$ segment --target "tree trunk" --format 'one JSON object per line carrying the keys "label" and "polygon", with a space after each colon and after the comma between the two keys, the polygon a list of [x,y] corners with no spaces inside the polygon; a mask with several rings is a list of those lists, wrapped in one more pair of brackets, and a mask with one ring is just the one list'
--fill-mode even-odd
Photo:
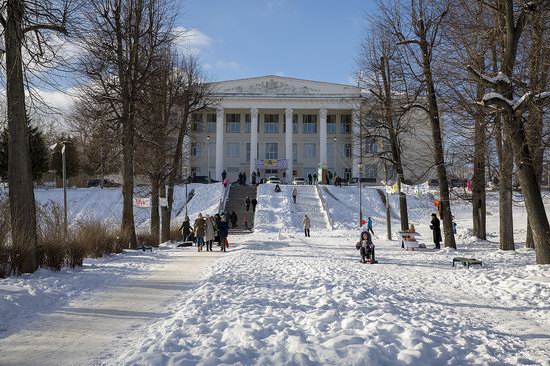
{"label": "tree trunk", "polygon": [[123,237],[126,242],[128,242],[130,248],[137,248],[133,207],[134,171],[134,137],[135,133],[133,120],[127,112],[123,126],[123,185],[122,189],[123,197],[123,208],[121,228]]}
{"label": "tree trunk", "polygon": [[513,158],[510,149],[510,141],[504,133],[500,115],[497,115],[495,123],[495,132],[498,157],[499,157],[499,214],[500,250],[515,250],[513,230],[513,221],[512,182]]}
{"label": "tree trunk", "polygon": [[160,243],[160,228],[159,205],[159,189],[160,185],[159,178],[155,176],[150,177],[151,181],[151,207],[150,226],[152,242],[157,245]]}
{"label": "tree trunk", "polygon": [[422,54],[422,60],[423,74],[425,78],[429,108],[429,117],[432,130],[432,136],[434,152],[434,160],[437,171],[442,208],[441,217],[443,221],[444,237],[444,246],[456,249],[456,245],[453,228],[448,179],[445,165],[443,143],[442,139],[440,117],[434,83],[431,68],[431,62],[429,58],[428,40],[426,38],[426,33],[423,20],[419,19],[418,24],[420,39],[420,46]]}
{"label": "tree trunk", "polygon": [[[171,205],[169,201],[167,206],[161,204],[161,220],[162,224],[161,237],[161,242],[166,242],[170,240],[171,214]],[[166,181],[162,179],[160,187],[160,197],[166,200],[167,198]]]}
{"label": "tree trunk", "polygon": [[36,214],[31,165],[28,130],[26,119],[25,97],[23,73],[22,54],[21,50],[24,35],[22,29],[22,24],[25,4],[23,0],[11,0],[7,2],[6,16],[6,25],[4,30],[6,55],[6,73],[7,87],[6,91],[9,140],[8,159],[9,170],[8,174],[11,232],[13,245],[16,253],[21,255],[17,270],[23,273],[33,272],[38,268]]}
{"label": "tree trunk", "polygon": [[[486,180],[485,176],[486,164],[485,160],[486,154],[486,126],[484,116],[481,114],[477,114],[475,118],[475,123],[474,140],[475,144],[474,149],[474,169],[472,183],[472,198],[473,220],[473,233],[478,239],[486,240]],[[483,96],[478,92],[479,100]]]}

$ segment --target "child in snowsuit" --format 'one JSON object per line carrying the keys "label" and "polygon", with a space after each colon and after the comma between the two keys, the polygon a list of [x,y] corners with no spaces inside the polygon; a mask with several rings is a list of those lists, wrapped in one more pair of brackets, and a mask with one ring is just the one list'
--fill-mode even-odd
{"label": "child in snowsuit", "polygon": [[359,249],[363,264],[364,263],[378,263],[375,259],[375,247],[372,241],[371,235],[367,230],[361,233],[360,241],[356,245],[356,249]]}

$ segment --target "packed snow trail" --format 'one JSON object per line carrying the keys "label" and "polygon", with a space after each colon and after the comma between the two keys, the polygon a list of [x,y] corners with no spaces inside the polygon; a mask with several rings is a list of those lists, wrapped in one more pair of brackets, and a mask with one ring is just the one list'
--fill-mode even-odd
{"label": "packed snow trail", "polygon": [[[192,292],[197,282],[207,271],[208,267],[214,263],[221,255],[219,251],[197,253],[195,248],[176,248],[163,251],[167,252],[151,270],[135,274],[122,278],[112,278],[110,282],[70,300],[67,304],[51,312],[44,312],[25,322],[21,327],[4,338],[0,338],[0,365],[94,365],[101,364],[100,360],[117,353],[124,348],[139,340],[142,330],[152,323],[169,315],[172,303],[180,297]],[[36,306],[40,307],[40,299],[36,299]]]}
{"label": "packed snow trail", "polygon": [[291,212],[295,214],[294,217],[295,227],[302,228],[304,215],[308,215],[310,219],[312,231],[316,231],[323,230],[328,228],[328,220],[326,214],[323,209],[315,186],[309,185],[305,185],[303,186],[296,186],[297,190],[297,200],[295,205],[291,208]]}
{"label": "packed snow trail", "polygon": [[190,296],[181,298],[175,313],[152,325],[134,345],[106,363],[121,365],[230,365],[238,364],[352,365],[463,365],[467,364],[510,365],[550,364],[550,316],[550,275],[544,266],[525,265],[533,260],[533,251],[519,251],[514,256],[496,251],[497,244],[485,244],[468,248],[468,255],[485,258],[484,268],[451,268],[451,258],[456,254],[444,251],[410,252],[401,250],[397,242],[376,241],[378,265],[361,264],[353,243],[358,239],[347,232],[313,232],[311,238],[304,238],[301,233],[256,232],[243,239],[240,248],[219,261],[208,276]]}

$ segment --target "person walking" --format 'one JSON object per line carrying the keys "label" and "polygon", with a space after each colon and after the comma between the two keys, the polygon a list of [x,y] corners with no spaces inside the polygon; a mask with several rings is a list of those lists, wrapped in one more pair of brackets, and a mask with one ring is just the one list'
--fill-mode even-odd
{"label": "person walking", "polygon": [[367,231],[368,231],[374,235],[373,228],[373,222],[371,218],[372,217],[368,217],[367,224]]}
{"label": "person walking", "polygon": [[310,172],[308,175],[308,181],[311,186],[312,184],[312,182],[313,178]]}
{"label": "person walking", "polygon": [[245,202],[245,207],[247,212],[249,211],[251,202],[249,197],[247,196],[246,195]]}
{"label": "person walking", "polygon": [[256,185],[256,181],[257,175],[255,171],[253,171],[251,175],[251,179],[252,185]]}
{"label": "person walking", "polygon": [[255,199],[254,197],[251,201],[253,212],[255,212],[257,203],[256,197]]}
{"label": "person walking", "polygon": [[180,231],[182,232],[183,241],[185,242],[188,241],[189,235],[190,237],[191,229],[190,220],[188,216],[186,215],[182,224],[179,230]]}
{"label": "person walking", "polygon": [[230,214],[230,218],[231,224],[233,229],[235,229],[237,225],[237,221],[238,219],[237,215],[235,211],[232,211],[231,216]]}
{"label": "person walking", "polygon": [[249,222],[246,216],[245,217],[244,215],[243,224],[246,230],[247,229],[248,231],[249,227]]}
{"label": "person walking", "polygon": [[226,170],[224,169],[221,174],[222,180],[222,181],[226,181],[225,180],[227,176]]}
{"label": "person walking", "polygon": [[313,175],[313,182],[316,184],[318,181],[318,177],[316,173]]}
{"label": "person walking", "polygon": [[214,224],[212,218],[213,217],[207,216],[205,222],[205,235],[204,239],[206,244],[207,251],[212,251],[212,246],[214,239],[215,235]]}
{"label": "person walking", "polygon": [[432,213],[432,218],[430,228],[433,232],[433,238],[435,246],[434,249],[440,249],[440,243],[442,240],[441,234],[440,221],[435,213]]}
{"label": "person walking", "polygon": [[306,237],[310,237],[310,229],[311,225],[310,222],[310,218],[306,215],[304,215],[303,224],[304,232]]}
{"label": "person walking", "polygon": [[238,178],[238,184],[241,185],[242,185],[242,172],[240,172]]}
{"label": "person walking", "polygon": [[243,185],[247,186],[246,185],[246,183],[247,177],[246,172],[243,172]]}
{"label": "person walking", "polygon": [[229,229],[229,222],[228,224],[226,215],[222,215],[220,223],[218,229],[218,233],[220,240],[221,249],[219,250],[225,252],[226,250],[226,245]]}
{"label": "person walking", "polygon": [[197,247],[197,251],[202,251],[202,248],[204,244],[205,226],[205,221],[202,215],[202,213],[199,213],[199,215],[194,224],[194,233],[196,240]]}
{"label": "person walking", "polygon": [[295,187],[297,186],[293,187],[292,191],[293,203],[296,204],[297,192],[297,187]]}

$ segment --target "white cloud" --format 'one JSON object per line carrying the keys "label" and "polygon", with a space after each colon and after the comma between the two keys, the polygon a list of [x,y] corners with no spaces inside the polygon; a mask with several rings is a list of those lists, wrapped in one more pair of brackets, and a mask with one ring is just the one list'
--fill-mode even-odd
{"label": "white cloud", "polygon": [[286,76],[285,72],[281,71],[278,72],[274,75],[279,76],[283,77]]}
{"label": "white cloud", "polygon": [[194,28],[190,28],[190,29],[179,26],[174,29],[175,34],[176,32],[176,43],[178,47],[182,51],[186,53],[193,53],[195,54],[200,53],[201,50],[209,46],[213,43],[213,39],[199,30]]}

